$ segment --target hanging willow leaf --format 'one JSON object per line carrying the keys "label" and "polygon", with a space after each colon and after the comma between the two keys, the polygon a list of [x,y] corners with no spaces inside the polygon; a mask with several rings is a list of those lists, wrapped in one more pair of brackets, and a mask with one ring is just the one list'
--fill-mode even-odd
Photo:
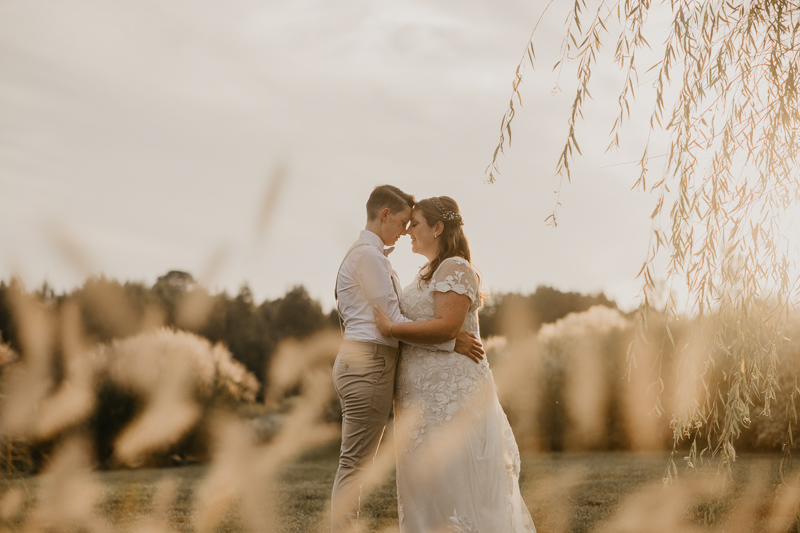
{"label": "hanging willow leaf", "polygon": [[[748,3],[678,0],[668,3],[672,16],[649,19],[651,0],[624,0],[611,5],[576,0],[569,10],[560,58],[553,69],[575,68],[577,84],[570,110],[565,115],[569,132],[555,164],[562,181],[571,182],[571,161],[579,154],[578,133],[601,44],[614,38],[613,61],[624,77],[617,99],[617,112],[610,130],[610,148],[620,147],[619,129],[638,111],[630,105],[639,86],[639,67],[653,78],[654,104],[648,120],[650,129],[667,133],[663,174],[648,187],[644,177],[649,169],[650,138],[645,146],[635,187],[655,193],[657,201],[651,216],[651,243],[638,277],[642,281],[640,319],[645,326],[657,285],[686,284],[697,339],[677,346],[678,355],[700,354],[688,384],[704,391],[705,396],[671,413],[675,445],[688,438],[691,442],[687,463],[694,464],[713,459],[727,468],[736,460],[735,440],[750,423],[750,408],[758,397],[768,403],[777,386],[777,348],[784,342],[784,326],[800,303],[800,281],[785,233],[785,211],[800,202],[800,110],[797,105],[797,73],[800,68],[800,5],[770,0],[754,0]],[[786,452],[792,449],[797,422],[794,400],[800,391],[793,391],[791,406],[786,413]],[[640,51],[650,47],[645,36],[651,28],[658,36],[657,65],[642,64]],[[501,133],[499,153],[510,139],[514,109],[510,103]],[[519,96],[525,70],[518,68],[511,93]],[[533,42],[536,26],[521,58],[533,62]],[[488,171],[492,182],[497,168],[497,148]],[[656,268],[659,254],[668,255],[667,268]],[[712,370],[719,367],[726,380],[711,380]],[[638,352],[635,345],[629,354],[629,364],[635,364]],[[676,307],[670,295],[664,308],[674,313]],[[672,462],[664,477],[670,479],[677,473]],[[556,224],[556,210],[546,222]]]}

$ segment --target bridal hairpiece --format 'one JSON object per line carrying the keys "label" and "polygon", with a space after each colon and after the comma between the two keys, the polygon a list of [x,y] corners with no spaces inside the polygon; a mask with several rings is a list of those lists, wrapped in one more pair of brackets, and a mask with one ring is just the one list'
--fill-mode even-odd
{"label": "bridal hairpiece", "polygon": [[437,209],[442,215],[442,218],[446,221],[454,221],[460,223],[462,222],[462,218],[460,214],[456,212],[448,210],[441,201],[438,197],[434,197],[430,199]]}

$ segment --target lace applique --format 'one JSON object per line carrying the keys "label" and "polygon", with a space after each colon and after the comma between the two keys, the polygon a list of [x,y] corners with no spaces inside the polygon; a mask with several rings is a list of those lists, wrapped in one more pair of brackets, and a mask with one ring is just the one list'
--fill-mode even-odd
{"label": "lace applique", "polygon": [[469,297],[472,303],[470,310],[475,306],[477,307],[480,303],[480,289],[478,279],[474,270],[471,266],[468,261],[460,257],[451,257],[442,262],[432,278],[433,290],[440,292],[447,292],[452,291]]}
{"label": "lace applique", "polygon": [[401,371],[396,388],[396,395],[400,409],[410,409],[415,399],[419,410],[414,429],[410,432],[407,450],[411,453],[423,440],[425,430],[429,422],[439,425],[449,421],[463,408],[469,408],[471,417],[480,418],[482,409],[475,405],[473,399],[480,396],[480,390],[490,377],[488,363],[476,364],[465,356],[452,352],[448,354],[439,352],[435,354],[422,348],[411,347],[403,350],[406,357],[414,357],[414,378],[410,384],[406,378],[407,374]]}
{"label": "lace applique", "polygon": [[422,282],[418,275],[411,284],[404,289],[400,299],[401,310],[405,316],[413,320],[429,320],[435,317],[434,292],[453,292],[469,296],[471,303],[463,331],[471,331],[473,327],[477,328],[477,322],[469,323],[472,314],[480,305],[480,288],[477,275],[469,262],[460,257],[451,257],[443,261],[439,266],[430,281]]}
{"label": "lace applique", "polygon": [[[399,370],[395,393],[399,409],[412,409],[412,401],[418,402],[418,413],[416,425],[409,435],[407,451],[411,452],[423,442],[426,429],[429,423],[439,425],[449,421],[477,395],[479,389],[490,377],[488,364],[484,361],[478,365],[465,356],[452,352],[433,352],[427,349],[411,345],[404,345],[400,365],[409,365],[414,368],[408,372]],[[451,257],[442,262],[430,282],[420,282],[419,276],[403,292],[400,303],[404,315],[413,320],[429,320],[435,318],[434,292],[445,292],[452,291],[469,296],[472,301],[461,330],[478,334],[477,310],[480,305],[478,279],[469,262],[459,257]],[[479,412],[472,412],[473,416],[478,416]]]}
{"label": "lace applique", "polygon": [[469,533],[474,532],[471,521],[468,517],[464,516],[459,516],[457,510],[454,509],[454,514],[449,518],[450,523],[449,530],[455,533]]}

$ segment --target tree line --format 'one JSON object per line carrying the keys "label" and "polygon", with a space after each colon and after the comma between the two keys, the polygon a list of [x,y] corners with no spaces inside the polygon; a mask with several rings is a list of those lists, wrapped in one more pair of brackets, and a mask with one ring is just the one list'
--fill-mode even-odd
{"label": "tree line", "polygon": [[[294,339],[294,350],[318,351],[318,332],[339,329],[337,311],[325,312],[301,285],[290,289],[280,298],[257,302],[246,285],[235,296],[223,292],[212,294],[185,272],[170,271],[150,286],[93,277],[71,292],[57,295],[47,284],[29,293],[15,282],[0,282],[0,398],[12,397],[14,380],[42,366],[28,363],[31,326],[44,315],[20,311],[20,294],[33,301],[50,316],[49,330],[55,338],[47,357],[48,395],[57,395],[61,384],[81,381],[70,375],[69,335],[62,330],[79,327],[93,378],[87,381],[96,400],[78,422],[57,430],[19,432],[32,446],[34,465],[42,464],[57,436],[80,427],[93,438],[98,461],[109,468],[121,464],[114,451],[124,432],[148,407],[148,393],[129,388],[128,381],[149,388],[151,379],[129,377],[163,359],[192,359],[198,371],[192,382],[192,400],[204,413],[188,430],[135,464],[162,465],[208,457],[208,416],[217,409],[249,412],[257,419],[273,408],[247,403],[276,397],[267,372],[282,342]],[[725,365],[725,352],[715,352],[715,365],[709,367],[681,354],[679,348],[702,333],[693,320],[680,321],[654,312],[647,332],[648,340],[636,363],[631,364],[629,348],[638,330],[635,318],[620,311],[605,295],[583,295],[541,286],[531,294],[494,294],[479,312],[481,330],[505,408],[521,446],[546,451],[596,449],[664,450],[675,430],[672,415],[702,386],[720,390],[716,403],[724,404],[725,391],[746,368]],[[749,406],[749,423],[738,427],[737,449],[744,451],[794,450],[794,408],[800,393],[797,383],[800,355],[796,341],[787,340],[778,349],[774,374],[780,386],[771,394],[757,396]],[[708,436],[700,425],[680,437],[681,453]],[[334,423],[340,410],[336,401],[325,412],[326,421]],[[68,320],[70,308],[81,316],[79,326]],[[795,319],[790,338],[799,338],[800,320]],[[22,355],[22,364],[7,364],[15,352]],[[302,392],[288,389],[277,400]]]}
{"label": "tree line", "polygon": [[[187,272],[171,271],[160,277],[151,287],[141,282],[121,282],[103,277],[91,277],[80,287],[68,292],[58,294],[46,283],[33,292],[36,298],[49,307],[59,308],[69,301],[79,306],[85,335],[93,343],[105,343],[135,334],[148,325],[165,326],[199,335],[214,343],[223,343],[237,359],[264,384],[265,372],[278,345],[287,338],[304,339],[326,328],[339,328],[336,309],[326,313],[319,302],[313,299],[302,285],[291,288],[280,298],[257,302],[246,283],[234,296],[222,291],[212,295]],[[587,295],[540,286],[534,293],[526,295],[514,293],[493,295],[479,311],[480,327],[483,338],[513,334],[517,325],[521,324],[524,331],[535,332],[544,324],[553,322],[571,313],[584,311],[597,304],[616,309],[617,305],[603,294]],[[14,281],[1,281],[0,286],[0,342],[6,343],[18,353],[22,351],[10,293],[21,288]],[[202,307],[202,317],[198,321],[185,318],[186,307]],[[264,398],[263,386],[258,398]]]}

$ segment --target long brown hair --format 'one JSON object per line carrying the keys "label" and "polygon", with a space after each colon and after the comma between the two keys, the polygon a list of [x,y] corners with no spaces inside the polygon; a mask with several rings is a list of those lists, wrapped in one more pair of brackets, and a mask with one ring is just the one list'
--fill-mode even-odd
{"label": "long brown hair", "polygon": [[[419,210],[429,226],[433,227],[438,222],[442,222],[444,227],[443,231],[438,237],[439,248],[436,257],[424,267],[419,280],[426,282],[431,280],[434,273],[444,259],[457,256],[467,260],[472,266],[469,244],[463,229],[463,223],[458,204],[452,198],[445,196],[422,199],[416,203],[414,209]],[[480,286],[480,274],[475,267],[476,274]],[[484,292],[480,290],[481,300],[485,299]]]}

